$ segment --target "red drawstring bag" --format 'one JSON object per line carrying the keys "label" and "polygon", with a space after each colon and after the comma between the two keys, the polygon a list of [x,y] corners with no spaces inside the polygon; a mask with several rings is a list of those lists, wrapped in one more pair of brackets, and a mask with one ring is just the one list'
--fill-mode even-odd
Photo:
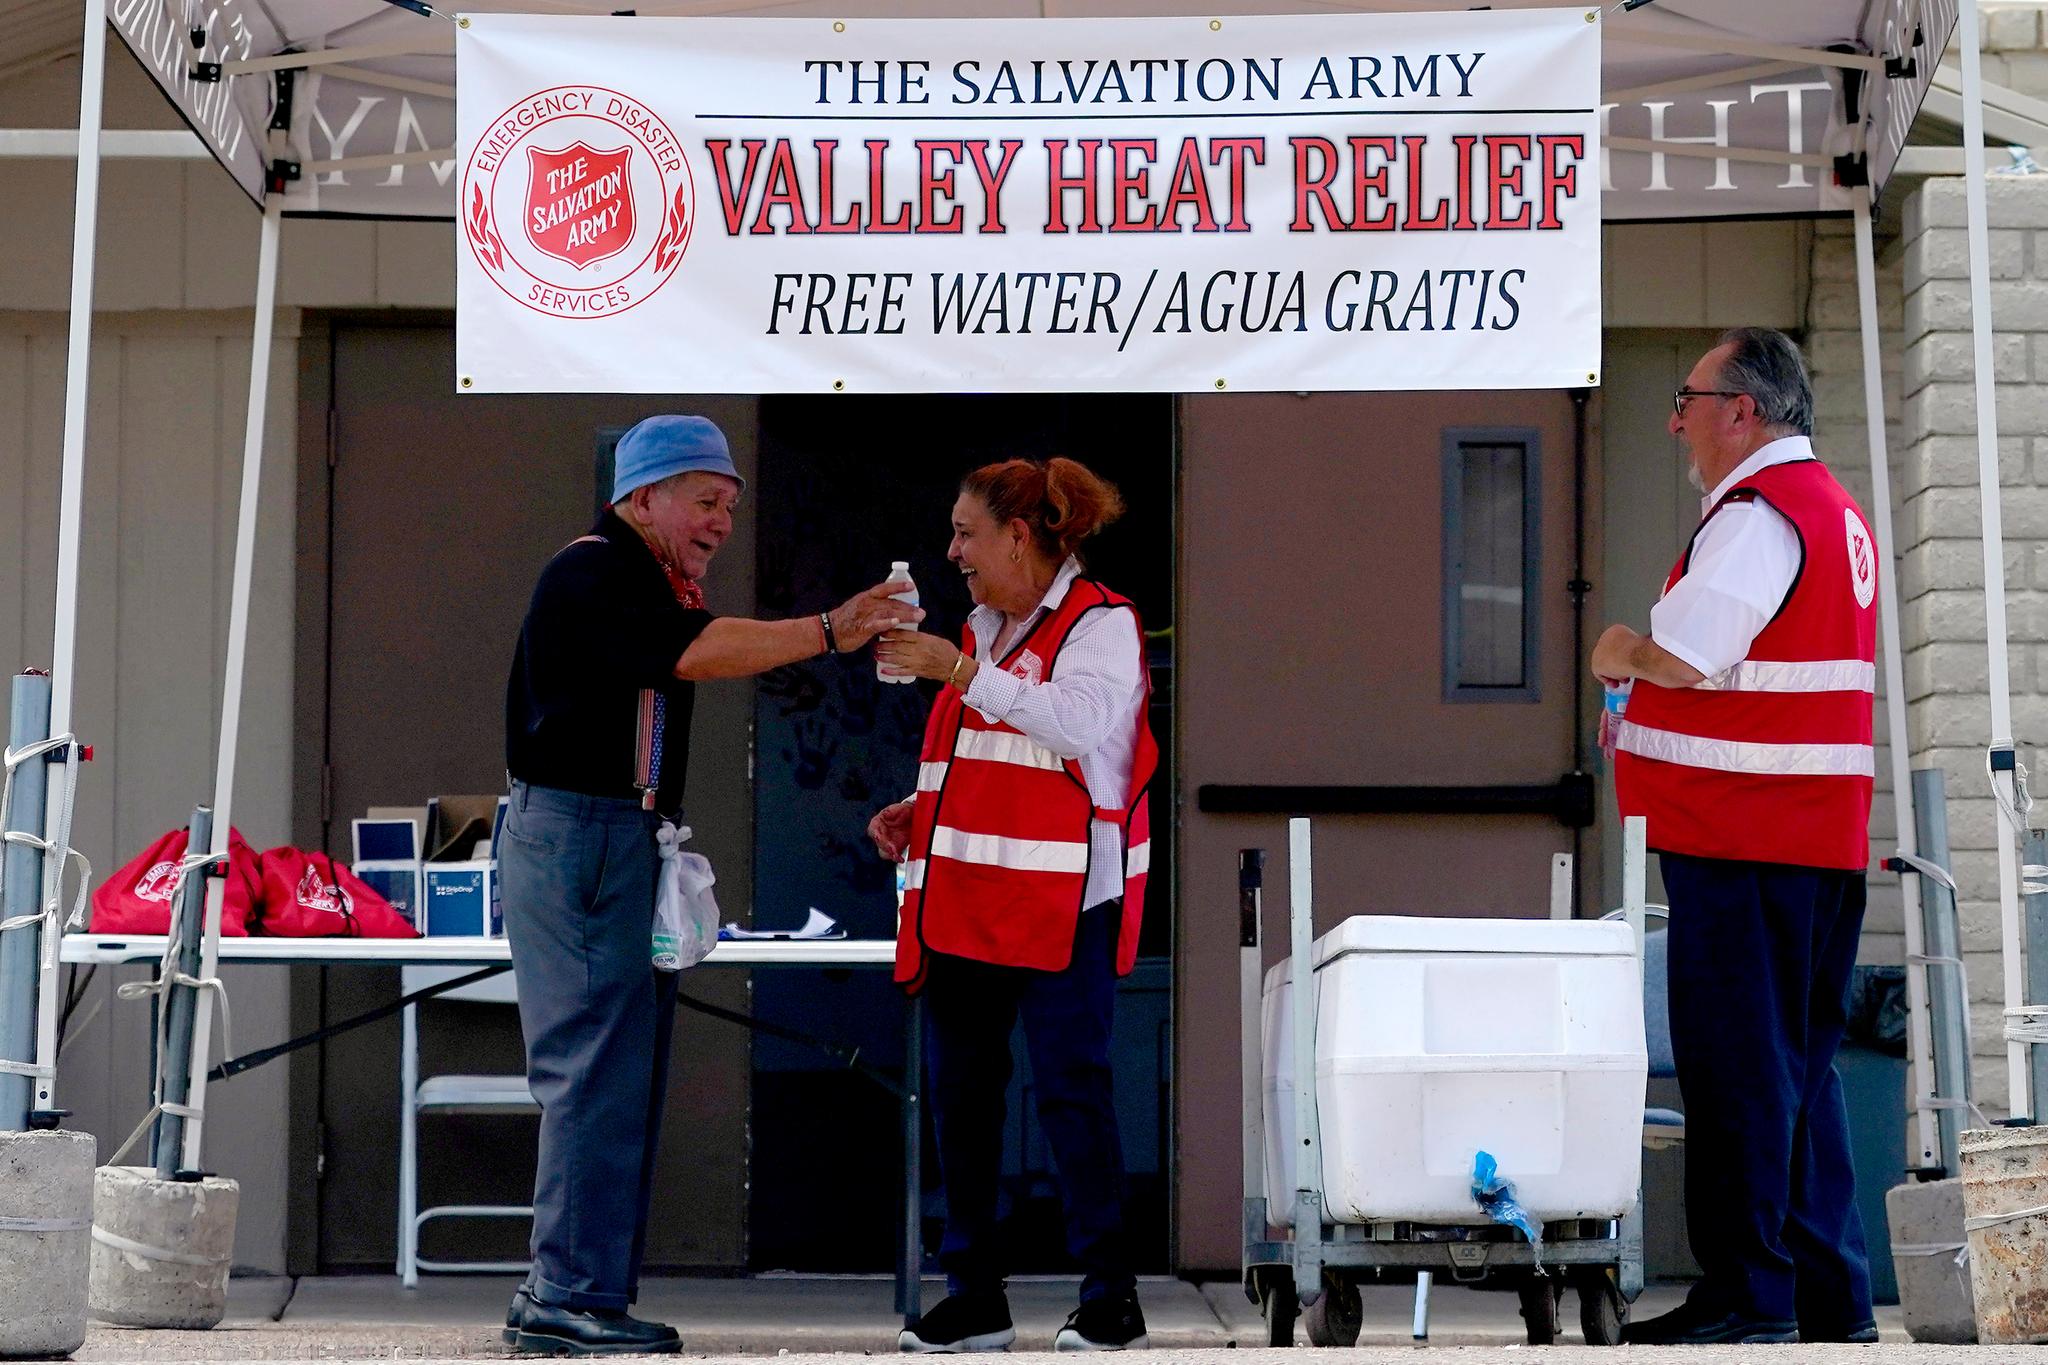
{"label": "red drawstring bag", "polygon": [[[165,935],[169,930],[178,866],[188,848],[188,832],[181,828],[166,833],[94,891],[89,931],[95,934]],[[237,829],[230,829],[227,883],[221,911],[221,935],[229,937],[245,937],[263,891],[256,854]]]}
{"label": "red drawstring bag", "polygon": [[261,854],[263,909],[254,931],[259,935],[302,938],[345,937],[409,939],[420,935],[394,908],[348,868],[335,863],[331,856],[282,845]]}

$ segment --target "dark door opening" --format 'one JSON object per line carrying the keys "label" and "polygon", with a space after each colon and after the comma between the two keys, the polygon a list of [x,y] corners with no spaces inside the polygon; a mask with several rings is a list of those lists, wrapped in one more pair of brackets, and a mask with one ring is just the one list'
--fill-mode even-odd
{"label": "dark door opening", "polygon": [[[1129,511],[1088,549],[1089,569],[1137,602],[1146,629],[1163,766],[1154,784],[1153,863],[1140,965],[1119,994],[1116,1046],[1119,1114],[1130,1177],[1132,1231],[1145,1271],[1168,1269],[1168,1170],[1172,821],[1170,756],[1173,702],[1175,434],[1173,399],[1164,395],[768,397],[761,404],[757,593],[769,617],[818,609],[884,577],[893,559],[908,559],[928,615],[923,628],[957,638],[971,604],[957,571],[944,559],[958,480],[976,465],[1001,458],[1072,456],[1120,486]],[[863,831],[874,810],[912,791],[920,736],[933,688],[879,683],[867,658],[806,663],[763,677],[755,697],[755,926],[797,926],[812,905],[836,917],[854,937],[894,937],[895,869],[876,856]],[[789,1042],[755,1039],[751,1264],[756,1268],[877,1272],[891,1266],[900,1185],[847,1179],[846,1172],[892,1169],[900,1139],[894,1099],[870,1081]],[[755,979],[756,1015],[861,1047],[862,1058],[892,1069],[902,1063],[902,997],[879,972],[843,973],[829,980],[761,972]],[[1017,1273],[1067,1270],[1049,1150],[1036,1122],[1020,1038],[1005,1133],[1006,1234]],[[933,1161],[926,1159],[927,1247],[935,1246],[941,1210]]]}

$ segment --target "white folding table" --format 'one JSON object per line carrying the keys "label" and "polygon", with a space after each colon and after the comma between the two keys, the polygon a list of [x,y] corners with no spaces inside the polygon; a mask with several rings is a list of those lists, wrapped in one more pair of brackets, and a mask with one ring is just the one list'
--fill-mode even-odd
{"label": "white folding table", "polygon": [[[359,938],[286,938],[256,936],[219,939],[219,962],[224,965],[511,967],[509,944],[504,938],[446,936],[406,940]],[[922,1015],[914,1000],[906,1000],[905,1073],[899,1094],[902,1118],[904,1195],[897,1276],[897,1307],[908,1322],[920,1312],[922,1245],[921,1117]],[[698,968],[778,969],[787,968],[888,968],[895,962],[894,941],[869,939],[775,939],[721,940]],[[61,938],[60,957],[67,964],[135,965],[160,963],[166,943],[164,936],[74,933]]]}

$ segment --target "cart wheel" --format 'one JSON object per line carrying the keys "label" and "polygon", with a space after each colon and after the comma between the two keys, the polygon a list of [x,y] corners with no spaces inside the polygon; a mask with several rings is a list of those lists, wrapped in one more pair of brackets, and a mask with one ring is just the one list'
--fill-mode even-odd
{"label": "cart wheel", "polygon": [[1563,1287],[1558,1280],[1548,1275],[1538,1274],[1523,1282],[1518,1289],[1521,1314],[1524,1318],[1527,1343],[1531,1345],[1551,1345],[1557,1341],[1560,1328],[1559,1301]]}
{"label": "cart wheel", "polygon": [[1322,1291],[1317,1300],[1302,1311],[1303,1326],[1311,1343],[1317,1347],[1355,1347],[1362,1328],[1362,1302],[1356,1283],[1325,1270],[1322,1277]]}
{"label": "cart wheel", "polygon": [[1294,1343],[1294,1327],[1300,1310],[1291,1272],[1283,1271],[1259,1274],[1257,1279],[1260,1308],[1265,1330],[1265,1345],[1271,1347],[1291,1347]]}
{"label": "cart wheel", "polygon": [[1580,1322],[1587,1345],[1613,1346],[1622,1343],[1622,1330],[1628,1319],[1628,1307],[1613,1277],[1603,1271],[1581,1281],[1579,1285]]}

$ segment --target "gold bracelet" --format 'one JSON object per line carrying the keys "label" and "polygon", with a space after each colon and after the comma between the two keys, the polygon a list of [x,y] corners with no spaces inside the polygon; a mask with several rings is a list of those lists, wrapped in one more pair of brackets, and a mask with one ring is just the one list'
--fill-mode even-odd
{"label": "gold bracelet", "polygon": [[967,660],[967,656],[962,652],[956,657],[956,661],[949,673],[947,684],[958,688],[964,692],[964,688],[956,681],[960,668]]}

